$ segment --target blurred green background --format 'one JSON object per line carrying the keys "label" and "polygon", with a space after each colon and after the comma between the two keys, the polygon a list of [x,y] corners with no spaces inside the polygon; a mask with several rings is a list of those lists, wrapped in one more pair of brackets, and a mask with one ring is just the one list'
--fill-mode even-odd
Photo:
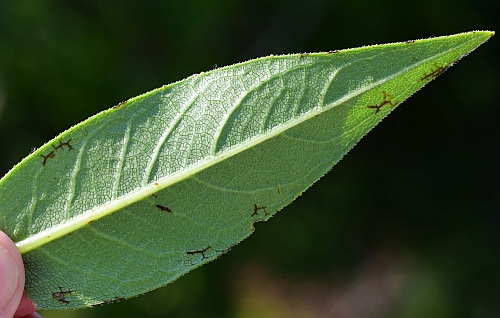
{"label": "blurred green background", "polygon": [[[120,303],[78,311],[42,312],[45,317],[474,317],[497,317],[500,312],[500,160],[499,141],[500,41],[498,35],[402,105],[371,133],[331,172],[269,222],[257,224],[255,234],[221,258],[156,291]],[[0,175],[4,174],[32,150],[62,131],[96,113],[131,97],[198,72],[270,54],[322,51],[450,34],[478,29],[499,30],[500,4],[497,0],[426,0],[415,2],[395,0],[371,1],[348,0],[215,1],[211,0],[157,1],[14,1],[0,0]]]}

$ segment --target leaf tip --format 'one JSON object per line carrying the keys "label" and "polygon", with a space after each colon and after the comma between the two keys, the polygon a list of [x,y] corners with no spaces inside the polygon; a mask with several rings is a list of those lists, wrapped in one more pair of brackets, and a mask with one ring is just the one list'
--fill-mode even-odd
{"label": "leaf tip", "polygon": [[474,31],[469,32],[473,34],[484,35],[482,36],[486,35],[490,37],[494,36],[495,35],[495,31],[485,30],[478,30]]}

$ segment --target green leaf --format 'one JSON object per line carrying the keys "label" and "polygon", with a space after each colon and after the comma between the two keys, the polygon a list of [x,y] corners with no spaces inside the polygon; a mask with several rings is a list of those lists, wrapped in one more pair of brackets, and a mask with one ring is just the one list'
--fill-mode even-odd
{"label": "green leaf", "polygon": [[23,255],[27,273],[26,290],[39,309],[75,308],[115,302],[163,286],[189,271],[224,254],[254,231],[253,223],[267,220],[327,172],[374,126],[405,99],[491,37],[494,32],[478,31],[443,37],[323,53],[270,56],[196,75],[123,102],[69,129],[31,154],[0,180],[0,228],[13,238]]}

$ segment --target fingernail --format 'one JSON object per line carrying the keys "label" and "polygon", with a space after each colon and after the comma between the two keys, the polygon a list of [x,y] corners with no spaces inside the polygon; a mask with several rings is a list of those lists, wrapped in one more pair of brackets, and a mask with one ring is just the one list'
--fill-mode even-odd
{"label": "fingernail", "polygon": [[6,306],[10,301],[17,288],[18,283],[19,279],[19,272],[16,264],[9,254],[6,249],[0,246],[0,313],[4,310]]}

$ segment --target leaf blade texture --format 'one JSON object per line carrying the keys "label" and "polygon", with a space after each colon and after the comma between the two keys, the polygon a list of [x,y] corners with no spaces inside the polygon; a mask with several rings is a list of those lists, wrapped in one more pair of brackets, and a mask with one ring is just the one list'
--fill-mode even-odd
{"label": "leaf blade texture", "polygon": [[40,309],[76,308],[110,303],[134,296],[164,285],[193,269],[224,254],[254,231],[254,222],[267,220],[325,174],[370,130],[398,105],[427,83],[491,37],[494,32],[478,31],[436,38],[322,53],[270,56],[196,75],[136,97],[96,115],[64,132],[27,157],[0,180],[0,228],[15,240],[23,255],[27,273],[26,291]]}

